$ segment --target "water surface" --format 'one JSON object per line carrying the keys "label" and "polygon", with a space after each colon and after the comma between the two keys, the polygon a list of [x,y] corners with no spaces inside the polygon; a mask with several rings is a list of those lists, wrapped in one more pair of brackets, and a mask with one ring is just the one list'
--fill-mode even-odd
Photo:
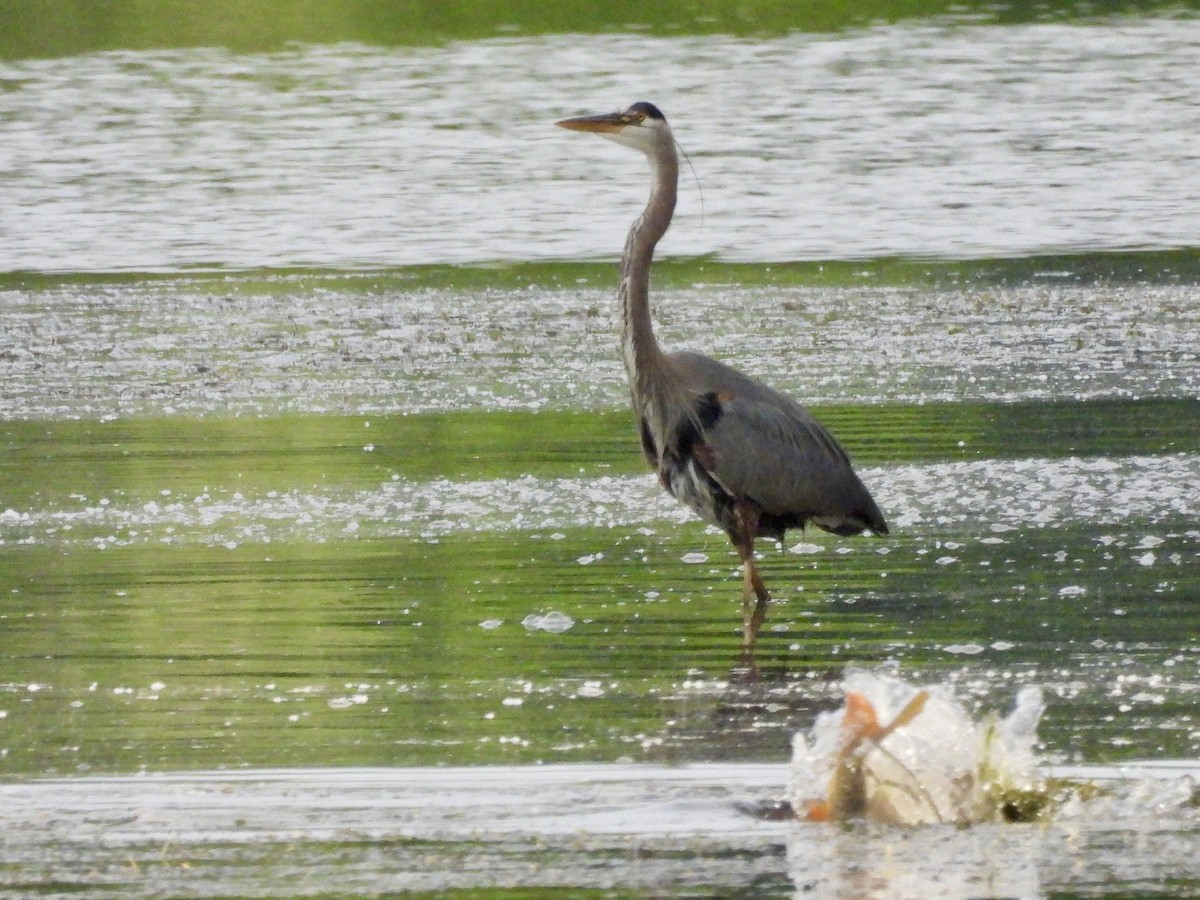
{"label": "water surface", "polygon": [[[396,891],[441,897],[458,894],[524,897],[688,897],[745,892],[754,896],[906,900],[917,895],[959,900],[975,897],[1138,896],[1144,886],[1169,881],[1182,893],[1200,883],[1194,851],[1196,816],[1178,803],[1187,767],[1164,765],[1070,771],[1070,776],[1091,778],[1115,794],[1090,813],[1067,814],[1057,824],[900,829],[831,826],[758,820],[743,810],[779,791],[779,767],[711,763],[684,767],[620,765],[422,769],[260,770],[249,773],[198,772],[185,775],[50,780],[0,787],[9,851],[25,860],[27,875],[1,880],[15,889],[43,893],[64,889],[114,896],[258,896],[268,884],[272,893],[366,895]],[[1158,802],[1166,813],[1150,815],[1144,807]]]}
{"label": "water surface", "polygon": [[[1040,750],[1049,763],[1196,769],[1200,544],[1196,254],[1195,228],[1198,25],[1187,18],[989,28],[958,22],[755,39],[556,36],[386,49],[344,44],[247,55],[212,49],[121,52],[0,64],[0,750],[3,884],[16,890],[111,895],[475,889],[792,895],[901,896],[936,877],[950,896],[1194,894],[1194,820],[1161,816],[1153,790],[1087,823],[1061,821],[1048,830],[830,834],[749,819],[734,803],[776,791],[791,734],[836,704],[847,665],[952,685],[973,710],[1005,708],[1022,685],[1039,684],[1049,701]],[[553,130],[553,119],[647,97],[667,108],[704,191],[689,182],[656,279],[656,312],[665,344],[710,351],[804,400],[842,437],[894,529],[886,541],[801,533],[761,550],[764,575],[779,599],[754,659],[740,653],[737,561],[728,544],[657,491],[637,452],[616,345],[611,261],[646,190],[642,164],[613,147]],[[917,258],[1028,257],[1008,262],[928,263]]]}
{"label": "water surface", "polygon": [[[148,415],[390,414],[461,410],[598,410],[624,407],[628,393],[616,345],[615,272],[561,266],[550,270],[568,286],[531,283],[519,288],[460,289],[422,285],[411,272],[354,278],[325,274],[200,277],[81,285],[67,280],[0,287],[5,326],[0,332],[0,414],[8,418],[106,418]],[[694,286],[655,293],[660,340],[671,348],[700,350],[726,360],[811,404],[1180,398],[1200,396],[1200,313],[1191,284],[1078,283],[1069,275],[1016,285],[986,284],[939,287],[741,285],[706,281],[702,266]]]}
{"label": "water surface", "polygon": [[558,117],[651,99],[665,109],[696,172],[685,169],[679,218],[660,249],[665,256],[709,254],[736,260],[850,259],[885,256],[988,257],[1070,250],[1106,250],[1196,246],[1200,237],[1190,199],[1200,195],[1194,141],[1200,121],[1200,20],[1150,17],[1083,25],[913,24],[826,35],[795,34],[767,39],[568,35],[461,42],[434,48],[304,46],[273,54],[239,54],[217,49],[122,52],[0,63],[0,270],[143,271],[183,267],[378,266],[490,260],[613,258],[647,187],[645,165],[626,151],[552,128]]}

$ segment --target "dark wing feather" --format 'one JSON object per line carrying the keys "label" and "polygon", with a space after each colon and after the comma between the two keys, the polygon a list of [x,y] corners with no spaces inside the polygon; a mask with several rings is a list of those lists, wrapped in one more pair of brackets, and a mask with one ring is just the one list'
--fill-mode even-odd
{"label": "dark wing feather", "polygon": [[[695,394],[697,413],[690,421],[705,452],[694,456],[732,498],[752,502],[768,517],[789,527],[808,521],[835,533],[852,534],[866,529],[883,534],[888,529],[878,507],[852,468],[848,456],[834,437],[806,410],[786,396],[722,364],[698,354],[680,353],[670,356],[682,383]],[[710,407],[716,402],[718,415]]]}

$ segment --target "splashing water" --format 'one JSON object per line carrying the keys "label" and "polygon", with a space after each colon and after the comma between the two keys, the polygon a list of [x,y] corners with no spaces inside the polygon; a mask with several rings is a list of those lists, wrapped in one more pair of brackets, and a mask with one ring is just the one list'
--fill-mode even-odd
{"label": "splashing water", "polygon": [[1034,749],[1037,725],[1044,708],[1040,688],[1029,686],[1019,691],[1013,712],[1002,718],[992,713],[977,722],[945,687],[935,686],[919,689],[894,678],[862,672],[849,673],[843,684],[847,703],[841,709],[819,715],[810,735],[795,735],[788,787],[789,801],[799,817],[812,821],[840,821],[859,819],[896,825],[917,825],[941,823],[970,824],[1040,818],[1051,797],[1038,770]]}

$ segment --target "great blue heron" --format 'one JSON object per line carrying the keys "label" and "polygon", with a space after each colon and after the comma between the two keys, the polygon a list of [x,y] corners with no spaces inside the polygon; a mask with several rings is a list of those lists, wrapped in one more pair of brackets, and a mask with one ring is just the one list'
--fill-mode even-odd
{"label": "great blue heron", "polygon": [[621,260],[619,291],[623,356],[643,451],[665,489],[704,518],[720,526],[730,538],[743,564],[743,631],[745,648],[751,650],[771,599],[754,561],[754,543],[758,535],[782,540],[787,529],[811,523],[834,534],[888,533],[886,522],[837,440],[804,408],[786,396],[720,362],[694,352],[664,352],[654,336],[649,301],[649,275],[654,249],[671,222],[677,196],[678,160],[675,140],[663,114],[652,103],[640,102],[619,113],[565,119],[555,124],[566,129],[595,133],[645,153],[654,173],[649,203],[630,228]]}

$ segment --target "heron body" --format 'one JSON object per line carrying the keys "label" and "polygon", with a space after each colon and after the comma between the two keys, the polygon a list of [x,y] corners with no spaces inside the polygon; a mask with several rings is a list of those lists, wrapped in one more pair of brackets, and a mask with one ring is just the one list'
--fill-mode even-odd
{"label": "heron body", "polygon": [[622,256],[619,292],[623,355],[643,452],[667,492],[727,533],[744,565],[743,632],[747,650],[752,646],[771,599],[756,569],[753,547],[758,535],[782,540],[786,530],[811,524],[836,534],[888,533],[886,522],[837,440],[803,407],[785,395],[716,360],[694,352],[664,352],[655,338],[649,302],[649,277],[654,249],[670,224],[677,198],[678,158],[674,138],[660,110],[641,101],[622,113],[567,119],[556,123],[563,128],[596,133],[644,152],[653,167],[652,192],[646,208],[631,226]]}

